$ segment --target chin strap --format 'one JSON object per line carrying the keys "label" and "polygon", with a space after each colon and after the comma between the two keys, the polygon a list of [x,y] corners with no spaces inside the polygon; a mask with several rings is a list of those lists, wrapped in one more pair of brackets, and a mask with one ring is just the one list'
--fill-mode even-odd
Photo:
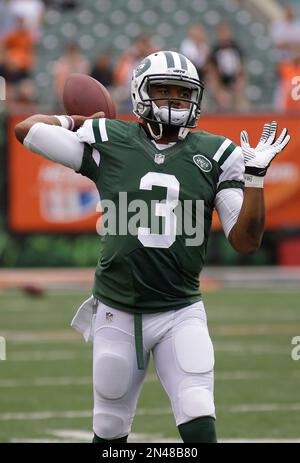
{"label": "chin strap", "polygon": [[181,127],[179,130],[178,135],[178,139],[180,140],[184,140],[190,131],[190,129],[189,128]]}
{"label": "chin strap", "polygon": [[[163,126],[161,123],[157,123],[159,127],[159,134],[157,135],[155,135],[150,124],[148,123],[147,122],[147,126],[151,136],[156,140],[160,140],[162,138],[163,130]],[[190,129],[189,128],[181,127],[180,128],[178,132],[178,139],[180,140],[184,140],[190,131]]]}
{"label": "chin strap", "polygon": [[162,124],[160,123],[158,123],[159,129],[159,134],[157,135],[155,135],[152,129],[150,124],[148,123],[147,122],[147,126],[150,133],[152,137],[156,140],[158,140],[162,138],[163,130]]}

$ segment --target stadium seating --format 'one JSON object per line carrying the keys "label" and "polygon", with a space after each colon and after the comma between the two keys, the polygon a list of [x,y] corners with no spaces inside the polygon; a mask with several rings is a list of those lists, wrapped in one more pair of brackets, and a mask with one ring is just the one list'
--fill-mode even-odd
{"label": "stadium seating", "polygon": [[69,41],[77,41],[85,55],[93,60],[100,51],[109,48],[115,55],[115,60],[121,52],[129,47],[134,39],[142,32],[146,31],[153,36],[155,43],[161,48],[177,50],[185,36],[188,28],[192,23],[199,22],[205,26],[211,44],[214,44],[214,27],[221,20],[229,21],[233,29],[235,38],[245,53],[248,82],[247,93],[254,109],[261,108],[267,108],[271,106],[276,81],[274,57],[269,52],[270,44],[267,27],[247,10],[241,7],[233,0],[192,0],[183,2],[178,0],[129,0],[125,2],[121,0],[86,0],[81,6],[74,10],[61,13],[55,10],[49,10],[46,14],[42,38],[38,51],[38,60],[35,77],[39,91],[40,100],[45,103],[51,103],[53,95],[50,90],[52,83],[52,70],[54,62],[60,57],[63,51],[64,44]]}

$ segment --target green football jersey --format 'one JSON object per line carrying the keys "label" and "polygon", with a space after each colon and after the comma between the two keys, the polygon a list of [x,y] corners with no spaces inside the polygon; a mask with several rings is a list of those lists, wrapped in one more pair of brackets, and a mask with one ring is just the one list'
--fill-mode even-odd
{"label": "green football jersey", "polygon": [[86,144],[80,173],[94,181],[100,194],[103,216],[103,243],[101,255],[96,269],[93,293],[96,298],[114,308],[137,313],[149,313],[180,309],[200,300],[199,276],[204,263],[216,193],[224,188],[243,188],[243,163],[240,148],[226,138],[201,131],[189,133],[185,140],[176,143],[162,150],[149,138],[139,123],[105,119],[87,120],[77,133],[80,140]]}

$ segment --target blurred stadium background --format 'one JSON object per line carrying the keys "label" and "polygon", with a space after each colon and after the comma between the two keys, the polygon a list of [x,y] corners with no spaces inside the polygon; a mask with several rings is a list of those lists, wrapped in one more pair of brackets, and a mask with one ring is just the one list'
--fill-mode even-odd
{"label": "blurred stadium background", "polygon": [[[291,358],[293,337],[300,336],[300,125],[300,92],[297,86],[300,81],[300,0],[249,0],[0,0],[0,164],[0,335],[6,339],[6,360],[0,360],[0,442],[87,442],[91,440],[91,348],[68,326],[75,310],[90,293],[95,265],[101,248],[100,239],[95,230],[97,197],[91,182],[27,152],[14,138],[13,131],[16,122],[33,113],[62,114],[61,93],[65,79],[70,72],[90,73],[109,88],[117,104],[119,118],[131,118],[128,85],[132,68],[139,59],[155,49],[181,50],[193,59],[207,87],[199,128],[226,135],[238,143],[240,130],[247,127],[252,141],[257,140],[264,121],[277,119],[281,127],[287,126],[293,137],[292,142],[269,170],[266,184],[267,226],[262,248],[254,255],[239,255],[229,247],[216,219],[209,243],[206,267],[201,280],[211,333],[216,352],[216,402],[218,414],[218,432],[221,441],[273,440],[300,441],[300,363]],[[167,398],[151,367],[140,399],[131,441],[175,442],[179,439]]]}

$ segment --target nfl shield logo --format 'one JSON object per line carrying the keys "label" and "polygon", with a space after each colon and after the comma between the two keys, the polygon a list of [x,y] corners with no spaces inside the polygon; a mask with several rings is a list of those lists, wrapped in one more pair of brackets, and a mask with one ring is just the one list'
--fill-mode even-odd
{"label": "nfl shield logo", "polygon": [[114,321],[113,320],[113,314],[110,312],[106,312],[106,320],[110,322]]}
{"label": "nfl shield logo", "polygon": [[164,163],[165,157],[165,155],[163,154],[157,153],[156,155],[155,153],[155,158],[154,160],[156,164],[160,164]]}

